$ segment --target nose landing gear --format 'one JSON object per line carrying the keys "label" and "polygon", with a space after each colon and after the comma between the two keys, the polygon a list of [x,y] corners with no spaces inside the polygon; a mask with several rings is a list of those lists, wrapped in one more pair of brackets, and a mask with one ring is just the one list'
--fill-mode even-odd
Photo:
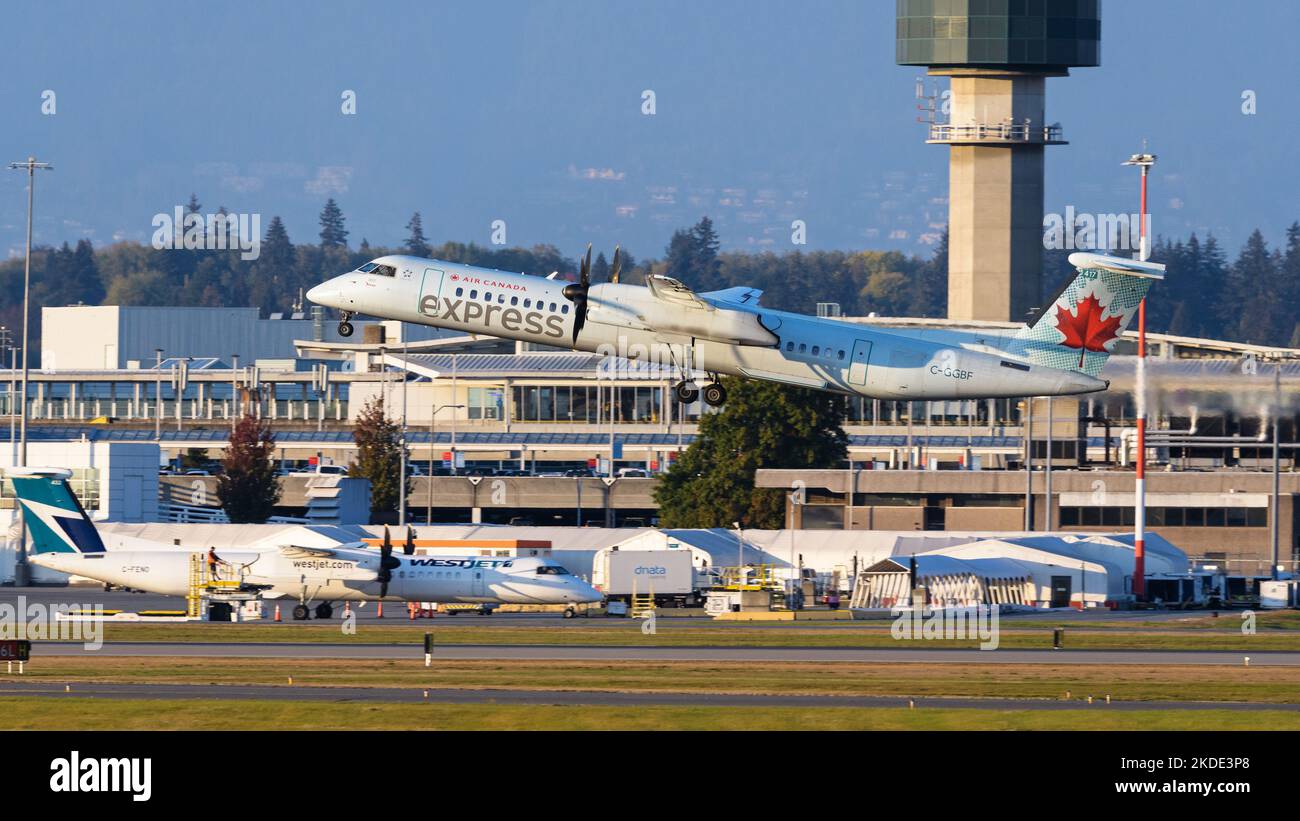
{"label": "nose landing gear", "polygon": [[337,329],[340,336],[345,338],[349,337],[353,334],[354,328],[350,321],[353,315],[351,311],[342,311],[340,314],[340,321]]}

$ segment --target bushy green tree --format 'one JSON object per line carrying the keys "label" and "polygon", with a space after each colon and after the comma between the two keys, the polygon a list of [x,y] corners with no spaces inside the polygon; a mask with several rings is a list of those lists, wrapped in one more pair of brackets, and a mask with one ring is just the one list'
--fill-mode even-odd
{"label": "bushy green tree", "polygon": [[275,439],[268,422],[246,414],[236,425],[230,436],[222,463],[222,472],[218,478],[218,497],[222,507],[233,523],[263,523],[270,517],[280,497],[281,491],[274,464]]}
{"label": "bushy green tree", "polygon": [[354,425],[353,435],[357,448],[356,461],[349,467],[349,475],[369,479],[371,484],[371,511],[377,513],[397,510],[402,493],[409,493],[409,483],[401,474],[402,443],[400,425],[386,414],[382,395],[376,395],[365,404]]}
{"label": "bushy green tree", "polygon": [[755,471],[761,468],[836,468],[847,458],[847,438],[842,429],[844,403],[840,398],[824,392],[728,377],[723,380],[729,395],[723,410],[702,416],[697,438],[660,482],[655,495],[664,527],[731,527],[734,521],[751,528],[781,528],[784,522],[783,490],[755,488]]}

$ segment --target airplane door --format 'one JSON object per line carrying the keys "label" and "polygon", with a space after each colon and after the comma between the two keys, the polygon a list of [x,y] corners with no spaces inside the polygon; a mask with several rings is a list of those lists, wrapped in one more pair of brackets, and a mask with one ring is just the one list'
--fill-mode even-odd
{"label": "airplane door", "polygon": [[872,346],[871,342],[863,340],[855,340],[850,365],[848,371],[848,382],[854,385],[865,386],[867,382],[867,370]]}
{"label": "airplane door", "polygon": [[476,597],[481,597],[485,596],[486,585],[484,578],[484,569],[480,567],[473,570],[472,591],[472,595]]}
{"label": "airplane door", "polygon": [[422,275],[418,298],[418,313],[432,317],[437,317],[440,313],[441,290],[445,272],[435,268],[426,268]]}

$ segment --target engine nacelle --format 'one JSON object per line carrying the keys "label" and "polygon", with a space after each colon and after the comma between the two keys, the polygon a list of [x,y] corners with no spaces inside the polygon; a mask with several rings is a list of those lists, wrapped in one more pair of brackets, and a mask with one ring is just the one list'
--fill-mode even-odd
{"label": "engine nacelle", "polygon": [[766,347],[773,347],[779,344],[778,338],[762,324],[757,314],[713,305],[702,301],[695,305],[667,301],[640,287],[604,284],[592,287],[589,320],[615,326],[635,327],[667,334],[685,336],[722,343]]}

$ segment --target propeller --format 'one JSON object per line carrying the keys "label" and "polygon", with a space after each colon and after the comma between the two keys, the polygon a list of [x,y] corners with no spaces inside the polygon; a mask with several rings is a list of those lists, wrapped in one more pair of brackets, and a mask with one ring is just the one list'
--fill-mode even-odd
{"label": "propeller", "polygon": [[610,272],[610,282],[617,284],[620,276],[622,260],[621,259],[621,247],[616,245]]}
{"label": "propeller", "polygon": [[566,285],[562,291],[563,296],[573,304],[575,309],[575,318],[572,338],[575,345],[581,330],[585,324],[588,304],[588,293],[590,286],[590,274],[592,245],[588,243],[585,256],[580,265],[579,282]]}
{"label": "propeller", "polygon": [[408,556],[414,554],[415,550],[414,538],[415,538],[413,527],[408,526],[407,531],[406,540],[403,547],[403,553]]}
{"label": "propeller", "polygon": [[[562,292],[564,297],[575,305],[575,318],[573,334],[573,340],[576,345],[579,333],[585,325],[588,309],[588,295],[591,283],[590,281],[592,245],[589,243],[579,271],[579,282],[566,285]],[[622,265],[621,248],[616,246],[608,280],[612,283],[618,284]]]}
{"label": "propeller", "polygon": [[392,556],[392,545],[389,528],[385,526],[383,541],[380,546],[381,558],[376,577],[380,584],[380,599],[386,598],[388,593],[388,587],[393,577],[392,570],[400,566],[402,562]]}

